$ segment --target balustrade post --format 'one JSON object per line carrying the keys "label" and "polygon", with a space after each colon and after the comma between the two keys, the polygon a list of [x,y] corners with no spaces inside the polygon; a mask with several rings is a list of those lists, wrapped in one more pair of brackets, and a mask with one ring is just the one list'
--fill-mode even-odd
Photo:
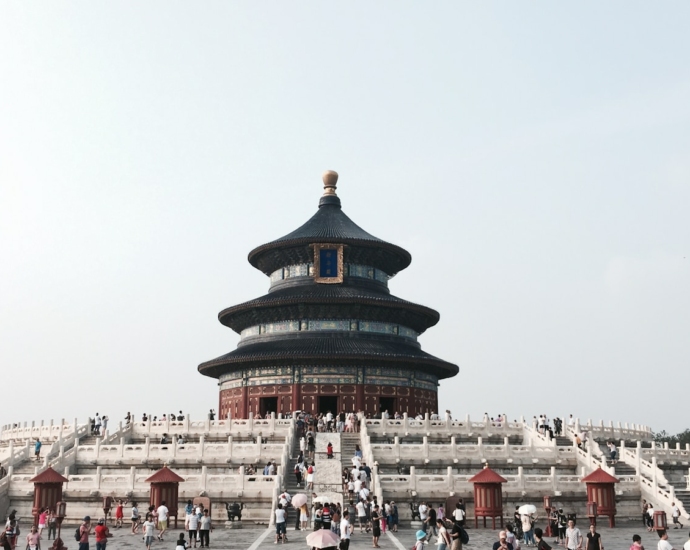
{"label": "balustrade post", "polygon": [[416,491],[416,470],[415,466],[410,466],[410,472],[409,489],[412,491]]}
{"label": "balustrade post", "polygon": [[101,438],[97,438],[96,440],[95,447],[95,455],[97,459],[100,457]]}
{"label": "balustrade post", "polygon": [[[177,455],[177,437],[173,436],[172,439],[172,458],[175,458]],[[203,434],[201,437],[202,443],[203,441]]]}
{"label": "balustrade post", "polygon": [[119,443],[118,456],[123,459],[124,453],[125,438],[121,437]]}
{"label": "balustrade post", "polygon": [[480,460],[484,458],[484,453],[483,440],[482,436],[478,436],[477,441],[478,456]]}
{"label": "balustrade post", "polygon": [[469,414],[466,414],[465,425],[465,430],[466,434],[470,434],[472,430],[471,429],[471,419]]}
{"label": "balustrade post", "polygon": [[[668,442],[664,442],[663,446],[664,450],[664,451],[668,451],[669,449],[669,444]],[[667,454],[666,452],[665,454]]]}
{"label": "balustrade post", "polygon": [[523,466],[518,466],[518,487],[520,490],[524,490],[525,488],[524,470]]}
{"label": "balustrade post", "polygon": [[147,436],[145,440],[144,449],[144,458],[147,459],[149,458],[150,448],[150,437]]}
{"label": "balustrade post", "polygon": [[208,415],[206,416],[205,425],[206,426],[205,429],[206,433],[209,433],[211,428],[211,421]]}
{"label": "balustrade post", "polygon": [[76,436],[77,433],[78,427],[78,420],[75,416],[73,426],[73,430]]}
{"label": "balustrade post", "polygon": [[448,415],[447,414],[445,418],[446,430],[447,434],[450,434],[452,429],[452,421]]}
{"label": "balustrade post", "polygon": [[271,434],[272,435],[275,431],[275,423],[276,419],[275,412],[271,412],[270,418],[269,421],[269,434]]}
{"label": "balustrade post", "polygon": [[232,426],[232,422],[231,413],[229,412],[228,411],[225,422],[226,424],[226,433],[229,435],[231,432]]}
{"label": "balustrade post", "polygon": [[130,490],[133,491],[135,490],[136,474],[136,467],[132,466],[130,469]]}
{"label": "balustrade post", "polygon": [[427,436],[423,436],[423,457],[426,459],[430,458],[429,457],[429,449],[428,438]]}
{"label": "balustrade post", "polygon": [[447,471],[446,478],[447,476],[446,486],[451,493],[455,490],[454,483],[453,468],[450,466],[447,467]]}
{"label": "balustrade post", "polygon": [[451,437],[451,458],[456,459],[457,457],[457,449],[456,436],[454,435],[452,436]]}
{"label": "balustrade post", "polygon": [[245,480],[245,467],[246,466],[242,465],[239,468],[239,473],[240,479],[239,481],[240,491],[244,492]]}
{"label": "balustrade post", "polygon": [[254,421],[254,414],[253,412],[249,412],[247,422],[248,429],[250,433],[253,433]]}
{"label": "balustrade post", "polygon": [[636,443],[636,462],[635,467],[636,471],[636,475],[639,476],[641,475],[641,442],[639,439]]}
{"label": "balustrade post", "polygon": [[166,415],[165,432],[165,433],[170,434],[170,426],[171,420],[170,416]]}
{"label": "balustrade post", "polygon": [[228,458],[231,458],[233,453],[232,452],[233,440],[233,436],[231,435],[228,436],[227,450],[227,454]]}
{"label": "balustrade post", "polygon": [[427,433],[429,433],[431,428],[430,423],[430,416],[428,412],[426,412],[424,416],[424,426]]}
{"label": "balustrade post", "polygon": [[576,434],[580,434],[580,422],[579,417],[575,419],[575,425],[574,423],[575,432]]}
{"label": "balustrade post", "polygon": [[205,436],[202,434],[200,437],[200,443],[199,441],[200,451],[200,456],[203,458],[205,454]]}
{"label": "balustrade post", "polygon": [[262,439],[261,435],[258,435],[256,441],[255,448],[256,446],[256,455],[260,460],[262,456]]}
{"label": "balustrade post", "polygon": [[503,448],[504,446],[504,451],[506,458],[509,458],[510,456],[510,450],[509,437],[507,436],[504,437],[504,441]]}
{"label": "balustrade post", "polygon": [[656,496],[658,493],[658,488],[657,467],[657,460],[656,456],[653,456],[651,461],[652,469],[652,473],[654,493]]}
{"label": "balustrade post", "polygon": [[201,480],[201,491],[206,491],[207,489],[207,466],[202,466],[201,471],[200,482]]}
{"label": "balustrade post", "polygon": [[401,451],[400,445],[399,436],[395,436],[394,439],[394,452],[395,458],[401,459],[400,453]]}
{"label": "balustrade post", "polygon": [[550,471],[552,486],[552,490],[554,494],[558,489],[558,486],[556,474],[556,467],[551,465]]}
{"label": "balustrade post", "polygon": [[190,429],[190,421],[191,421],[189,412],[185,415],[184,422],[184,429],[186,434],[188,434]]}
{"label": "balustrade post", "polygon": [[681,450],[681,446],[680,442],[676,442],[676,450],[680,451]]}
{"label": "balustrade post", "polygon": [[99,491],[101,487],[102,466],[97,466],[96,473],[96,487]]}
{"label": "balustrade post", "polygon": [[405,412],[403,414],[403,425],[405,436],[409,431],[409,419],[408,414],[409,413]]}

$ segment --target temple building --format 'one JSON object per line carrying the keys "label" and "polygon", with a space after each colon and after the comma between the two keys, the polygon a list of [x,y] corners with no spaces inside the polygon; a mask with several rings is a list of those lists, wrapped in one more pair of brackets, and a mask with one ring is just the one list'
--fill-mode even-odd
{"label": "temple building", "polygon": [[415,414],[436,411],[438,381],[458,374],[458,367],[422,351],[418,337],[439,321],[439,313],[432,309],[393,296],[389,290],[389,279],[411,264],[411,256],[406,250],[372,236],[357,225],[342,211],[340,198],[336,194],[337,173],[330,171],[323,174],[324,191],[315,214],[302,226],[283,237],[258,247],[249,253],[249,263],[270,278],[270,288],[266,295],[221,311],[218,320],[242,336],[236,350],[198,366],[202,374],[219,380],[220,394],[219,412],[221,417],[246,418],[248,414],[287,413],[297,410],[315,412],[363,411],[374,415],[386,410]]}

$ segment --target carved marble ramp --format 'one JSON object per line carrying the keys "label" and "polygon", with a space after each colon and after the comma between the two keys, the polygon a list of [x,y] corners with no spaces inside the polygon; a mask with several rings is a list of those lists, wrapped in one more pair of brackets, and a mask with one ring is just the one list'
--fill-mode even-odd
{"label": "carved marble ramp", "polygon": [[[314,485],[314,491],[318,497],[327,497],[330,502],[343,504],[342,481],[342,473],[343,465],[341,459],[341,434],[337,433],[316,433],[316,444],[315,463],[316,473]],[[334,454],[334,458],[328,460],[326,450],[329,441],[333,446]]]}

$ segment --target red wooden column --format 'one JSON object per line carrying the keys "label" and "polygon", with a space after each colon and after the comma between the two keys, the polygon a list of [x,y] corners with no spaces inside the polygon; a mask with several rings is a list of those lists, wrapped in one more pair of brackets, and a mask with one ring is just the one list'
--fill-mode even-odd
{"label": "red wooden column", "polygon": [[587,497],[588,503],[593,502],[597,503],[597,516],[608,516],[610,527],[615,527],[615,516],[616,512],[615,493],[615,485],[619,480],[606,472],[599,467],[580,481],[586,483]]}
{"label": "red wooden column", "polygon": [[501,484],[507,482],[507,480],[489,468],[487,463],[482,471],[468,480],[474,484],[475,524],[475,528],[478,527],[478,518],[482,516],[484,527],[486,527],[486,517],[492,518],[492,528],[496,529],[496,517],[499,517],[500,527],[503,528],[503,514],[502,491]]}
{"label": "red wooden column", "polygon": [[38,527],[38,518],[41,509],[49,508],[56,512],[55,505],[62,500],[62,484],[69,480],[50,467],[51,466],[30,480],[34,485],[34,499],[32,509],[32,514],[34,517],[34,525]]}
{"label": "red wooden column", "polygon": [[175,516],[175,528],[177,528],[179,483],[185,480],[165,465],[163,467],[147,479],[146,482],[151,484],[150,495],[150,504],[157,508],[164,502],[169,511],[169,517]]}

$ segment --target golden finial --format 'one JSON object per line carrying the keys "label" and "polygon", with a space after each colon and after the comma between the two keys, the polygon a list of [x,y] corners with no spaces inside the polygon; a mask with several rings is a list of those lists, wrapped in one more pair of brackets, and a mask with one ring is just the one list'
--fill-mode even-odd
{"label": "golden finial", "polygon": [[322,178],[324,185],[324,196],[336,196],[336,186],[338,178],[338,173],[332,170],[328,170],[323,173]]}

